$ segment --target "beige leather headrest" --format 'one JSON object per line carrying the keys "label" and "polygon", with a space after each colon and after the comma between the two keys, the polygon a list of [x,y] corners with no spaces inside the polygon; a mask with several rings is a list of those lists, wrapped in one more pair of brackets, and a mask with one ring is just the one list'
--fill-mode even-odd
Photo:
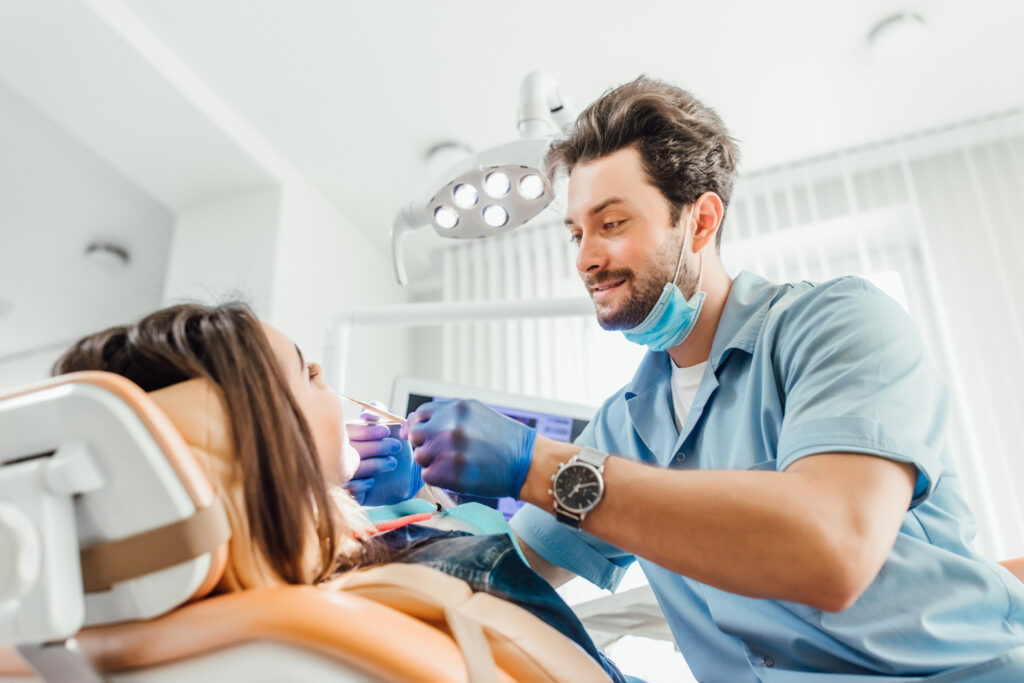
{"label": "beige leather headrest", "polygon": [[221,390],[213,383],[204,379],[193,379],[148,394],[176,427],[193,452],[198,462],[203,466],[226,510],[232,533],[229,543],[227,565],[215,591],[224,592],[280,585],[284,582],[269,565],[255,544],[249,527],[244,496],[242,471],[234,451],[229,421]]}

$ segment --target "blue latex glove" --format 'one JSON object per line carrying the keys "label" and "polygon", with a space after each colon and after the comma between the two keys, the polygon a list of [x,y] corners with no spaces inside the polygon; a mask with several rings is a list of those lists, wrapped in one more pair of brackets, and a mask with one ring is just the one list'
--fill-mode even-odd
{"label": "blue latex glove", "polygon": [[416,460],[423,469],[424,482],[447,489],[487,497],[518,497],[531,463],[536,431],[522,423],[500,414],[476,400],[454,400],[425,403],[412,414],[400,433],[412,443]]}
{"label": "blue latex glove", "polygon": [[394,426],[375,424],[379,417],[365,410],[360,416],[368,425],[347,425],[348,439],[360,456],[360,463],[352,479],[344,485],[360,504],[373,506],[394,504],[413,497],[423,485],[420,467],[413,458],[411,445],[403,438],[396,438],[397,430]]}

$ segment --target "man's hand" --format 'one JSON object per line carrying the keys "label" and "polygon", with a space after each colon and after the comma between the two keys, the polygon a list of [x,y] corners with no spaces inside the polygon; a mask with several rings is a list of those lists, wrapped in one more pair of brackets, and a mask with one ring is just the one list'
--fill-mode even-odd
{"label": "man's hand", "polygon": [[536,431],[522,423],[499,414],[478,401],[468,400],[428,402],[412,413],[402,433],[413,445],[416,460],[423,469],[423,480],[430,484],[470,494],[493,497],[518,497],[530,466]]}

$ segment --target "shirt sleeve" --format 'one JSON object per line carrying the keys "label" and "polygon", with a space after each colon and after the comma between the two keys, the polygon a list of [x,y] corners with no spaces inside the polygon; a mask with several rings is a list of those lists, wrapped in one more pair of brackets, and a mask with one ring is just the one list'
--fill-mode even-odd
{"label": "shirt sleeve", "polygon": [[[528,504],[519,509],[510,521],[510,525],[521,541],[550,563],[573,572],[603,589],[615,590],[629,565],[635,560],[634,556],[583,531],[574,529],[557,521],[552,513]],[[596,425],[602,418],[603,409],[588,425],[575,441],[576,445],[596,447],[594,432]]]}
{"label": "shirt sleeve", "polygon": [[775,351],[776,380],[785,405],[777,451],[777,469],[784,470],[801,457],[834,452],[863,453],[912,464],[919,470],[911,507],[927,498],[942,472],[949,408],[948,391],[927,357],[918,334],[910,318],[896,302],[862,278],[844,278],[821,286],[802,296],[779,315]]}

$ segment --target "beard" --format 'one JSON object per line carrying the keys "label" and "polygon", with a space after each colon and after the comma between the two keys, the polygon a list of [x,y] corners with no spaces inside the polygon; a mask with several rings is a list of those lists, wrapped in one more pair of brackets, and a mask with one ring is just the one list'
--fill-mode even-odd
{"label": "beard", "polygon": [[[629,330],[643,322],[658,301],[666,285],[675,273],[681,245],[677,243],[674,248],[659,250],[643,268],[639,274],[630,269],[622,269],[605,271],[583,278],[588,289],[603,282],[613,282],[624,279],[623,286],[628,286],[630,290],[629,297],[616,308],[596,309],[597,322],[604,330]],[[685,260],[676,279],[676,284],[687,299],[695,293],[699,274]]]}

